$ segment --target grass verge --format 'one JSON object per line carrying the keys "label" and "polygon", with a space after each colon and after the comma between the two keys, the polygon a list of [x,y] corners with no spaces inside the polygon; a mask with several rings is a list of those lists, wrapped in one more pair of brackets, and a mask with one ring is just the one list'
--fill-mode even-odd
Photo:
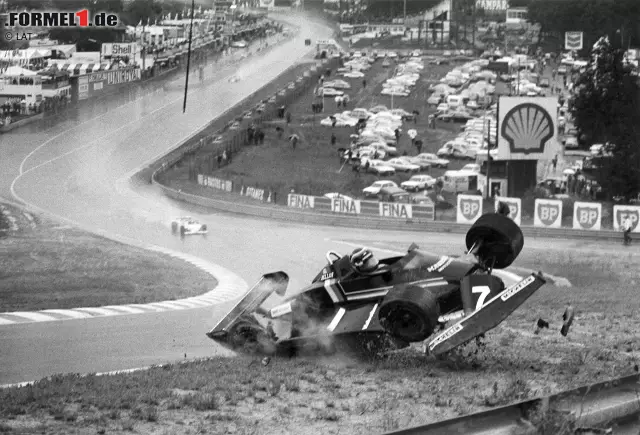
{"label": "grass verge", "polygon": [[[299,193],[319,196],[329,192],[339,192],[354,197],[362,197],[362,189],[379,178],[372,174],[356,174],[348,165],[341,169],[337,148],[348,147],[353,128],[333,128],[320,125],[320,121],[331,114],[359,107],[370,108],[380,104],[391,108],[391,97],[380,95],[383,82],[392,75],[393,68],[384,68],[379,59],[367,73],[367,83],[365,88],[361,79],[345,79],[353,87],[345,92],[352,98],[347,109],[337,108],[332,98],[325,98],[325,112],[317,115],[312,114],[311,104],[314,99],[312,89],[286,108],[292,113],[292,122],[288,126],[283,122],[274,122],[264,127],[265,141],[263,145],[245,147],[242,152],[236,153],[231,164],[211,172],[214,176],[234,181],[236,185],[255,186],[274,190],[281,205],[292,188]],[[439,122],[436,129],[428,129],[427,115],[433,113],[435,108],[427,106],[428,86],[438,81],[453,66],[447,65],[427,65],[417,85],[409,97],[394,97],[393,108],[402,108],[409,112],[417,110],[420,114],[416,122],[406,122],[402,130],[416,129],[419,138],[423,140],[422,152],[435,152],[447,141],[453,139],[460,130],[460,124]],[[170,186],[190,193],[216,195],[215,191],[202,189],[190,182],[188,165],[177,166],[163,174],[162,180]],[[410,155],[416,155],[417,149],[411,146],[409,137],[405,133],[400,139],[398,149],[401,154],[406,151]],[[294,151],[287,138],[292,134],[297,134],[300,139]],[[399,183],[408,179],[409,175],[402,173],[387,178]],[[470,162],[452,160],[449,169],[457,169]],[[437,177],[444,173],[443,169],[432,168],[428,173]],[[280,125],[285,130],[282,137],[278,137],[275,127]],[[330,140],[332,132],[336,135],[336,145],[332,146]],[[202,159],[208,155],[203,150]],[[282,79],[280,86],[287,82]],[[333,74],[326,79],[334,79]]]}
{"label": "grass verge", "polygon": [[[0,230],[4,227],[9,229],[0,234],[0,264],[0,296],[2,312],[27,310],[56,309],[151,302],[200,295],[214,288],[218,283],[211,275],[181,260],[172,258],[166,255],[128,246],[27,213],[6,205],[4,209],[8,214],[0,217]],[[10,230],[11,224],[9,218],[13,221],[14,229]]]}
{"label": "grass verge", "polygon": [[[406,349],[380,360],[360,360],[339,356],[319,358],[274,359],[266,366],[253,357],[221,358],[177,364],[142,372],[104,377],[65,375],[41,381],[29,387],[0,390],[0,423],[5,430],[23,433],[126,433],[132,430],[140,434],[240,433],[245,434],[358,434],[379,433],[454,417],[638,371],[635,345],[631,344],[638,322],[632,315],[640,303],[631,297],[634,286],[629,279],[631,259],[622,256],[610,258],[551,255],[533,252],[520,258],[519,266],[542,269],[569,277],[575,286],[559,288],[547,285],[523,307],[499,327],[487,334],[486,346],[468,345],[439,359],[424,355],[415,348]],[[576,304],[579,312],[569,337],[561,337],[558,331],[563,305],[569,302]],[[559,317],[551,319],[551,328],[538,335],[529,334],[539,314],[556,311]]]}

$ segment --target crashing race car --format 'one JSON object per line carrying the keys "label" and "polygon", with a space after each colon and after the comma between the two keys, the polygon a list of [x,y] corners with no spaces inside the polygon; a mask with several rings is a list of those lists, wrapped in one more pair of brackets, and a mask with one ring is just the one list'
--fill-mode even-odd
{"label": "crashing race car", "polygon": [[[382,259],[373,270],[363,274],[350,255],[341,256],[330,250],[326,255],[327,264],[308,286],[285,298],[289,277],[282,271],[266,274],[206,336],[232,350],[253,353],[294,355],[304,350],[333,352],[345,349],[358,352],[375,353],[404,348],[415,342],[424,342],[426,352],[439,355],[462,345],[496,327],[546,282],[541,273],[534,273],[507,288],[501,278],[492,271],[509,267],[523,249],[524,238],[520,227],[506,216],[490,213],[480,217],[466,234],[467,256],[442,256],[423,251],[413,243],[405,255]],[[265,302],[274,293],[285,300],[269,309],[265,308]]]}
{"label": "crashing race car", "polygon": [[201,224],[196,220],[191,217],[179,217],[173,220],[171,224],[172,234],[176,234],[178,233],[183,237],[187,235],[206,235],[208,232],[206,224]]}

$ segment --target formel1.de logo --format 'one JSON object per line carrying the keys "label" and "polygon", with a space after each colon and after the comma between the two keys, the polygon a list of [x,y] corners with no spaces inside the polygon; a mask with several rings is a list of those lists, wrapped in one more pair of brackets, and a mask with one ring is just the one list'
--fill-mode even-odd
{"label": "formel1.de logo", "polygon": [[100,12],[93,15],[86,8],[78,11],[40,11],[18,12],[9,12],[7,15],[8,18],[5,25],[9,27],[89,27],[93,26],[100,27],[116,27],[118,24],[118,15],[104,12]]}

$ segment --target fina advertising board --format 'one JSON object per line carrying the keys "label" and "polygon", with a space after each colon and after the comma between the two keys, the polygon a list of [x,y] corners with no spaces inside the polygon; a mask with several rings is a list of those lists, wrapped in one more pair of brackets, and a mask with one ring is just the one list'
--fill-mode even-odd
{"label": "fina advertising board", "polygon": [[498,151],[496,160],[551,160],[560,150],[557,138],[558,127],[557,122],[557,111],[558,97],[516,97],[504,96],[499,98],[498,125]]}

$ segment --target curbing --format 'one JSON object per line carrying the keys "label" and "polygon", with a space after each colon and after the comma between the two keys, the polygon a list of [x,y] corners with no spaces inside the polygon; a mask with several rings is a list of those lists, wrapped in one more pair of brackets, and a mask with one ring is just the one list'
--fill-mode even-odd
{"label": "curbing", "polygon": [[249,286],[243,279],[226,269],[193,256],[157,246],[151,245],[143,245],[131,240],[117,236],[109,236],[100,231],[100,235],[117,241],[174,257],[189,263],[213,276],[218,282],[217,286],[208,292],[201,295],[177,300],[168,300],[143,304],[114,305],[99,307],[82,307],[70,309],[51,309],[29,312],[8,312],[0,313],[0,325],[10,325],[40,322],[62,321],[131,314],[153,313],[209,307],[241,297]]}

